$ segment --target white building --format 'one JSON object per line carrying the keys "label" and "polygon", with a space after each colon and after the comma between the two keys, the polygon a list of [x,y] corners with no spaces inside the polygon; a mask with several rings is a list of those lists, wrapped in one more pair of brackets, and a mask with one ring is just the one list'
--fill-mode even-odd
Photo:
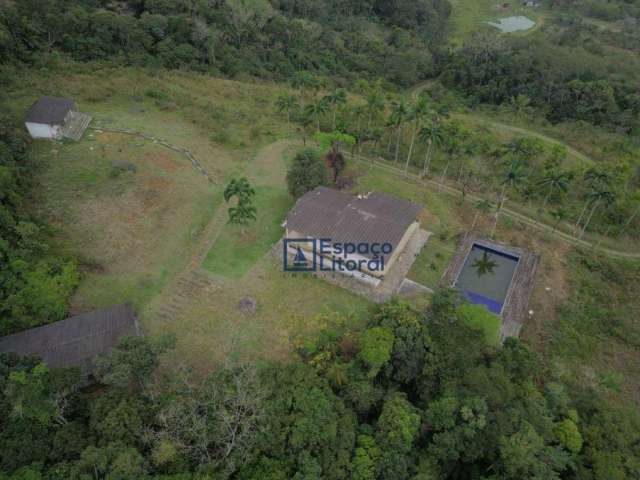
{"label": "white building", "polygon": [[63,137],[63,127],[70,121],[72,116],[72,112],[76,111],[76,105],[73,100],[59,97],[43,96],[33,104],[26,115],[26,127],[33,138],[59,139]]}

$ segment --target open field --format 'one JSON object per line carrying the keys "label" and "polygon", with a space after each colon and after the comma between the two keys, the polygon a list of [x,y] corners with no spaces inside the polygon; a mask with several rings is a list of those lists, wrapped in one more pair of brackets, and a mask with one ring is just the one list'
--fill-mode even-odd
{"label": "open field", "polygon": [[[95,91],[87,85],[91,77],[84,73],[52,80],[59,93],[77,97],[81,110],[94,114],[99,125],[136,129],[190,149],[215,179],[213,186],[179,154],[139,137],[93,131],[79,143],[36,143],[32,155],[39,187],[34,198],[34,211],[52,224],[59,249],[80,257],[85,276],[72,305],[77,311],[124,301],[133,301],[141,315],[143,325],[149,334],[175,333],[179,344],[170,362],[184,362],[197,368],[211,368],[232,355],[265,359],[289,357],[299,341],[322,326],[325,319],[337,312],[349,313],[354,325],[366,322],[367,301],[313,277],[285,275],[270,250],[281,234],[279,226],[293,200],[287,195],[284,182],[287,161],[299,143],[283,139],[287,133],[284,119],[274,113],[273,100],[279,89],[271,85],[255,85],[180,74],[170,75],[161,83],[136,71],[137,86],[126,94],[125,81],[112,71],[113,85],[123,84],[119,90],[96,83]],[[602,332],[597,349],[591,344],[592,358],[577,357],[559,346],[586,341],[580,331],[571,330],[561,306],[570,300],[581,276],[568,244],[528,223],[502,215],[496,231],[497,240],[542,253],[542,263],[531,306],[534,313],[523,329],[522,337],[541,352],[564,359],[566,368],[597,379],[610,377],[612,352],[625,352],[615,359],[628,385],[636,385],[640,374],[629,366],[638,355],[634,347]],[[477,218],[472,199],[461,205],[459,197],[432,184],[415,183],[385,169],[350,161],[346,174],[354,179],[354,191],[382,190],[425,205],[423,225],[434,234],[409,274],[409,278],[436,288],[458,239]],[[221,191],[229,177],[246,174],[256,187],[259,221],[244,230],[226,224],[226,208]],[[118,160],[134,164],[138,171],[112,175],[111,162]],[[32,97],[21,91],[13,93],[16,111],[28,104]],[[238,303],[247,296],[256,301],[256,313],[242,312]],[[476,230],[489,233],[492,219],[479,215]],[[493,133],[505,139],[520,132],[505,129]],[[582,150],[576,149],[573,159],[580,162]],[[230,99],[238,104],[231,109]]]}
{"label": "open field", "polygon": [[526,16],[536,22],[536,26],[529,30],[521,32],[514,32],[509,35],[525,35],[537,30],[543,20],[543,16],[540,8],[534,8],[524,7],[521,1],[511,2],[501,2],[497,0],[451,0],[453,11],[451,19],[453,31],[452,40],[455,45],[461,45],[470,34],[481,29],[493,28],[485,24],[486,22],[495,21],[505,17],[516,16]]}
{"label": "open field", "polygon": [[[246,357],[287,358],[299,337],[321,326],[323,316],[353,312],[354,323],[370,305],[361,298],[311,277],[286,277],[270,250],[282,234],[281,223],[292,202],[284,183],[287,152],[295,142],[272,142],[286,133],[286,126],[272,107],[279,88],[269,85],[255,85],[175,73],[159,79],[128,69],[111,71],[108,83],[85,73],[51,78],[53,93],[75,97],[81,110],[94,115],[94,127],[123,128],[139,131],[190,150],[215,181],[211,185],[183,156],[149,140],[135,136],[89,130],[80,143],[36,142],[32,156],[38,171],[34,212],[54,225],[58,248],[81,259],[84,278],[73,300],[74,312],[126,301],[132,302],[140,313],[143,326],[148,334],[177,333],[178,345],[175,356],[193,366],[206,363],[208,370],[232,353]],[[226,224],[227,208],[222,199],[222,188],[232,176],[247,175],[256,187],[259,221],[244,229]],[[25,109],[44,88],[38,82],[12,93],[16,112]],[[258,302],[255,315],[239,311],[238,302],[246,296]],[[136,172],[111,173],[113,161],[125,161],[136,167]],[[193,274],[209,278],[199,289],[183,282]],[[157,315],[169,307],[172,319]],[[180,300],[180,311],[172,304]]]}
{"label": "open field", "polygon": [[[206,183],[185,159],[166,149],[132,137],[106,133],[90,134],[80,143],[58,143],[38,142],[32,151],[37,172],[34,203],[36,214],[47,220],[52,227],[61,249],[79,257],[85,278],[73,299],[72,311],[81,311],[127,301],[140,308],[158,293],[168,279],[180,269],[188,257],[189,247],[220,202],[215,188]],[[136,168],[136,172],[115,172],[111,162],[124,160]]]}

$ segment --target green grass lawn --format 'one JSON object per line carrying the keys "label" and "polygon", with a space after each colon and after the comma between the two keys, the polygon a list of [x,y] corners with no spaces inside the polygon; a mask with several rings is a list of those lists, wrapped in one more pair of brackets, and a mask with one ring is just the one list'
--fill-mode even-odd
{"label": "green grass lawn", "polygon": [[256,221],[246,226],[233,225],[229,224],[225,225],[215,243],[209,252],[202,267],[213,273],[232,279],[242,278],[252,266],[273,247],[283,234],[282,223],[287,213],[293,204],[293,199],[286,191],[273,187],[261,186],[256,188],[256,195],[253,201],[258,210]]}
{"label": "green grass lawn", "polygon": [[432,235],[427,244],[423,249],[416,260],[409,273],[408,278],[435,290],[439,285],[440,281],[452,258],[455,250],[455,241],[452,239],[444,239],[438,235]]}
{"label": "green grass lawn", "polygon": [[[522,6],[520,1],[511,2],[501,2],[497,0],[451,0],[453,11],[451,20],[454,31],[452,37],[453,44],[461,45],[468,36],[473,32],[483,28],[489,28],[484,22],[499,20],[501,18],[512,16],[526,16],[539,23],[542,15],[541,8],[535,9]],[[520,32],[515,32],[510,35],[521,35],[530,33],[538,28],[536,26],[529,30]],[[505,8],[502,7],[504,3],[509,5]]]}
{"label": "green grass lawn", "polygon": [[[79,310],[104,307],[116,303],[129,302],[140,308],[157,295],[169,279],[181,269],[189,257],[191,245],[220,203],[216,191],[192,166],[187,159],[165,148],[137,138],[123,135],[88,133],[82,141],[55,143],[41,141],[34,143],[31,154],[37,188],[33,190],[33,212],[51,226],[59,252],[78,258],[84,277],[73,299],[73,308]],[[111,162],[125,160],[137,168],[136,172],[125,172],[114,175]]]}

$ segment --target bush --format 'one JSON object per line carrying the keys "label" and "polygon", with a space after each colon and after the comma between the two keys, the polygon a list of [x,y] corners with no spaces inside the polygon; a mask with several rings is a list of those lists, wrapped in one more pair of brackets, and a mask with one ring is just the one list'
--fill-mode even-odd
{"label": "bush", "polygon": [[316,150],[308,148],[305,148],[297,153],[287,174],[286,178],[288,189],[291,195],[297,198],[319,186],[327,184],[328,178],[328,169]]}

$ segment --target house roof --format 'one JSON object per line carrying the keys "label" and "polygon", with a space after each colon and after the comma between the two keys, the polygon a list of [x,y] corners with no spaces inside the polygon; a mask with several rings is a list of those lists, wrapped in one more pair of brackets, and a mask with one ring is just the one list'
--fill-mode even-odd
{"label": "house roof", "polygon": [[24,356],[36,356],[41,358],[45,364],[52,368],[74,367],[89,368],[95,356],[109,352],[121,336],[130,335],[140,335],[137,319],[131,305],[124,304],[79,315],[57,322],[0,338],[0,353],[8,353],[12,352]]}
{"label": "house roof", "polygon": [[43,96],[32,105],[26,115],[26,122],[33,123],[37,123],[53,125],[58,125],[62,124],[68,112],[75,109],[75,102],[70,99],[59,97]]}
{"label": "house roof", "polygon": [[[300,198],[288,215],[286,221],[286,228],[303,236],[319,239],[330,239],[334,242],[347,243],[389,243],[395,249],[411,224],[415,221],[422,208],[416,204],[384,193],[374,192],[364,196],[357,196],[324,187],[319,187]],[[371,259],[371,254],[363,256]]]}

